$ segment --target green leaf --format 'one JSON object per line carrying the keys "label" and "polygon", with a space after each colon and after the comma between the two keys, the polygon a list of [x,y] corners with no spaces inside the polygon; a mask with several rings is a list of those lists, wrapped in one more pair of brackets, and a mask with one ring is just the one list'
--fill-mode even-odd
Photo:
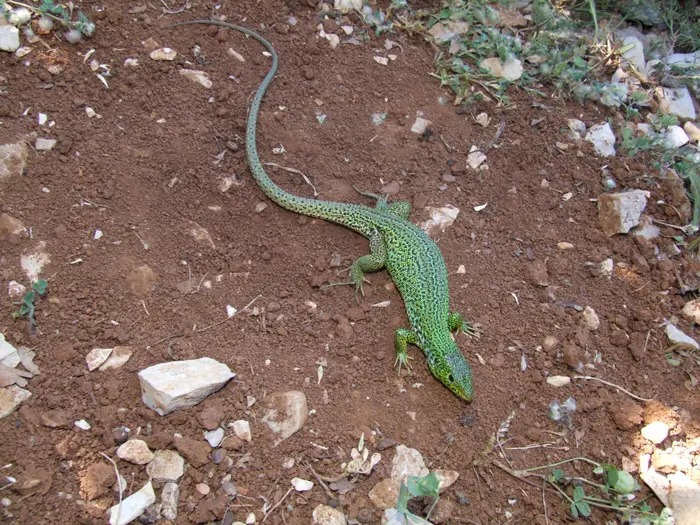
{"label": "green leaf", "polygon": [[407,482],[407,487],[411,495],[415,497],[430,496],[434,497],[438,495],[439,480],[434,472],[424,477],[412,476],[408,477]]}
{"label": "green leaf", "polygon": [[550,479],[554,482],[559,482],[563,480],[565,475],[564,471],[561,469],[554,469],[550,475]]}
{"label": "green leaf", "polygon": [[585,494],[584,490],[582,486],[576,486],[573,491],[573,501],[577,503],[583,501],[584,497],[585,499]]}
{"label": "green leaf", "polygon": [[399,512],[404,514],[408,512],[407,505],[411,498],[411,495],[405,483],[403,481],[401,484],[396,508]]}
{"label": "green leaf", "polygon": [[32,287],[39,295],[43,295],[46,291],[47,286],[48,288],[48,283],[47,281],[43,279],[39,279],[34,283]]}
{"label": "green leaf", "polygon": [[574,518],[578,518],[579,515],[576,503],[571,503],[570,506],[570,511],[573,517]]}
{"label": "green leaf", "polygon": [[615,483],[611,488],[620,494],[628,494],[633,492],[639,489],[639,485],[635,479],[632,475],[624,471],[617,471],[617,479]]}
{"label": "green leaf", "polygon": [[589,517],[591,513],[591,509],[589,504],[584,501],[580,501],[575,504],[577,509],[580,513],[581,515],[585,517]]}

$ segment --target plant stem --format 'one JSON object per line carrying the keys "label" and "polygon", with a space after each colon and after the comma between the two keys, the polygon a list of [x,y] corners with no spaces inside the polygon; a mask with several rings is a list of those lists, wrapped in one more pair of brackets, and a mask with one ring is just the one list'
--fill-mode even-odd
{"label": "plant stem", "polygon": [[522,470],[525,472],[529,472],[542,469],[555,467],[578,460],[586,462],[596,467],[600,467],[601,465],[585,457],[576,457],[572,458],[558,462],[541,466],[534,467],[527,469]]}

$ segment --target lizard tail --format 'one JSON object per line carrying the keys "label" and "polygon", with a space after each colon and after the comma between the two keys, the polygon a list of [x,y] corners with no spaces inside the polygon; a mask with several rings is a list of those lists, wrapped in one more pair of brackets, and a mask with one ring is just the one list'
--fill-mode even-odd
{"label": "lizard tail", "polygon": [[274,202],[285,209],[309,216],[336,221],[353,205],[348,204],[316,200],[297,196],[282,189],[273,182],[264,169],[257,152],[256,135],[257,119],[262,100],[277,71],[278,65],[278,56],[271,43],[257,33],[248,28],[217,20],[191,20],[176,23],[165,27],[172,27],[193,24],[215,25],[231,29],[245,34],[253,38],[263,45],[271,55],[272,59],[271,67],[256,91],[249,110],[246,129],[246,149],[249,166],[256,182],[263,192]]}

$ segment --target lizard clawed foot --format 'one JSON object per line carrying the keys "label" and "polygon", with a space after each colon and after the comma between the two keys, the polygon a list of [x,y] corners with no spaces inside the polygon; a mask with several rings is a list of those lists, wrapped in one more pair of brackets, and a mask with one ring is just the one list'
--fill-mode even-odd
{"label": "lizard clawed foot", "polygon": [[397,353],[397,354],[394,366],[396,367],[398,364],[398,375],[400,378],[401,368],[404,365],[410,373],[412,370],[412,368],[410,365],[409,360],[414,359],[406,353]]}
{"label": "lizard clawed foot", "polygon": [[462,326],[454,332],[455,336],[458,332],[460,332],[468,336],[478,340],[481,336],[482,332],[480,325],[473,325],[467,322],[463,322]]}

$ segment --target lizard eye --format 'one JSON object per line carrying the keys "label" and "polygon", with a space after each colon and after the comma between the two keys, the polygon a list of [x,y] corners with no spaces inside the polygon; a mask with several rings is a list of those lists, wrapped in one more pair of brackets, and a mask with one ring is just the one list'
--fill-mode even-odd
{"label": "lizard eye", "polygon": [[451,373],[448,377],[448,381],[452,383],[453,381],[454,383],[454,377]]}

